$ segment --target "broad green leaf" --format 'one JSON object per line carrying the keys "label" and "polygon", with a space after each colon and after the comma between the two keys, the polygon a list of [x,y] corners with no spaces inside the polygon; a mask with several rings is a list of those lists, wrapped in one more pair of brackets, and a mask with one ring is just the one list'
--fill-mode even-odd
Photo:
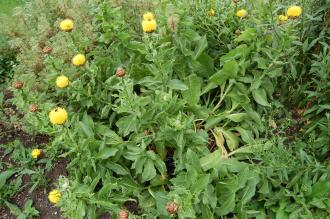
{"label": "broad green leaf", "polygon": [[203,52],[207,47],[208,46],[208,42],[206,36],[203,36],[198,42],[198,44],[195,51],[194,58],[195,59],[197,59]]}
{"label": "broad green leaf", "polygon": [[253,97],[257,103],[263,106],[267,106],[270,107],[270,105],[267,100],[267,95],[265,90],[261,88],[260,88],[256,90],[253,90],[252,93]]}
{"label": "broad green leaf", "polygon": [[234,60],[231,60],[224,64],[223,68],[216,73],[210,77],[209,82],[211,82],[218,85],[222,85],[226,80],[235,78],[237,76],[239,69],[238,63]]}
{"label": "broad green leaf", "polygon": [[120,133],[121,133],[125,136],[126,136],[130,133],[134,131],[137,131],[138,121],[137,117],[134,115],[128,115],[130,116],[125,116],[119,119],[116,123],[116,124],[119,129]]}
{"label": "broad green leaf", "polygon": [[243,31],[239,37],[235,39],[235,41],[240,42],[247,42],[255,40],[257,35],[256,29],[252,28],[248,28],[244,31]]}
{"label": "broad green leaf", "polygon": [[200,164],[203,170],[206,171],[210,169],[214,168],[220,163],[222,154],[220,150],[217,150],[201,158],[200,159]]}
{"label": "broad green leaf", "polygon": [[226,140],[226,142],[228,147],[231,151],[235,150],[238,146],[239,142],[238,137],[231,132],[232,131],[226,131],[228,130],[221,129],[221,131],[223,134]]}
{"label": "broad green leaf", "polygon": [[242,204],[245,204],[249,202],[255,194],[256,190],[256,185],[258,184],[259,180],[258,175],[254,174],[251,174],[250,177],[252,176],[255,178],[251,180],[251,179],[249,180],[246,186],[243,190],[243,194],[241,200],[240,200]]}
{"label": "broad green leaf", "polygon": [[105,137],[106,136],[107,138],[106,143],[109,144],[114,145],[118,144],[123,143],[123,139],[113,131],[109,129],[107,130],[105,130],[107,131],[103,133]]}
{"label": "broad green leaf", "polygon": [[9,208],[11,213],[16,216],[19,216],[22,212],[16,205],[9,202],[5,200],[5,205]]}
{"label": "broad green leaf", "polygon": [[14,170],[8,170],[6,171],[5,171],[1,173],[0,174],[0,190],[5,184],[7,179],[8,179],[17,172]]}
{"label": "broad green leaf", "polygon": [[241,45],[231,50],[225,55],[223,55],[220,59],[220,60],[222,63],[241,58],[249,54],[250,51],[249,50],[248,46],[244,44]]}
{"label": "broad green leaf", "polygon": [[86,206],[83,201],[79,201],[77,208],[75,213],[76,213],[75,217],[76,219],[80,219],[85,217],[86,211],[85,213]]}
{"label": "broad green leaf", "polygon": [[188,85],[188,90],[182,92],[184,98],[188,103],[189,105],[194,106],[192,105],[197,105],[200,99],[201,91],[202,80],[196,75],[195,74],[191,74],[186,80],[186,82]]}
{"label": "broad green leaf", "polygon": [[183,91],[188,90],[188,86],[184,83],[181,81],[177,79],[174,79],[170,81],[169,80],[168,87],[174,90],[179,90]]}
{"label": "broad green leaf", "polygon": [[244,120],[248,117],[247,113],[234,113],[236,114],[231,114],[225,117],[235,122],[240,122]]}
{"label": "broad green leaf", "polygon": [[107,159],[107,158],[115,156],[115,155],[118,151],[118,149],[114,147],[107,147],[103,149],[98,153],[98,154],[97,158],[100,159]]}
{"label": "broad green leaf", "polygon": [[94,134],[92,129],[85,123],[81,121],[80,122],[79,120],[78,125],[81,129],[83,133],[83,135],[84,133],[86,137],[92,137]]}
{"label": "broad green leaf", "polygon": [[152,179],[156,176],[156,171],[153,161],[151,159],[147,159],[146,164],[145,162],[144,168],[142,174],[142,182],[144,182],[148,181]]}
{"label": "broad green leaf", "polygon": [[210,175],[208,174],[203,174],[205,175],[200,175],[196,182],[193,183],[195,184],[192,184],[191,190],[192,194],[196,194],[202,192],[204,190],[205,190],[209,183],[210,179]]}
{"label": "broad green leaf", "polygon": [[222,202],[221,206],[216,210],[218,215],[224,216],[225,215],[226,215],[231,212],[235,209],[235,193],[233,192],[231,192],[226,198],[224,202]]}
{"label": "broad green leaf", "polygon": [[116,173],[116,174],[121,175],[128,175],[129,173],[125,168],[120,165],[116,163],[112,163],[109,165],[109,169],[110,169]]}
{"label": "broad green leaf", "polygon": [[316,183],[312,186],[312,191],[311,196],[312,198],[317,197],[321,197],[329,193],[330,191],[330,181],[320,181]]}
{"label": "broad green leaf", "polygon": [[96,125],[95,128],[96,129],[95,131],[98,135],[107,137],[106,139],[106,143],[111,145],[115,145],[123,143],[123,139],[115,132],[106,126],[104,125]]}

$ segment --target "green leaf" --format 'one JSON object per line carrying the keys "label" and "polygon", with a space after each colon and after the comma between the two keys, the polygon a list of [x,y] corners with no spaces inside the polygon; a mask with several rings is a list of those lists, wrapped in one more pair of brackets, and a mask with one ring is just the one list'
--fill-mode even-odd
{"label": "green leaf", "polygon": [[203,170],[206,171],[210,169],[214,168],[220,163],[221,157],[222,155],[220,150],[217,150],[201,158],[200,159],[200,164]]}
{"label": "green leaf", "polygon": [[238,137],[231,132],[232,131],[226,131],[228,130],[221,129],[221,131],[223,134],[226,140],[227,145],[230,150],[232,151],[236,149],[238,147],[239,141]]}
{"label": "green leaf", "polygon": [[312,186],[312,192],[310,196],[313,198],[317,197],[321,197],[325,195],[330,192],[330,181],[320,181],[316,183]]}
{"label": "green leaf", "polygon": [[142,174],[142,182],[144,182],[148,181],[152,179],[156,176],[156,171],[153,161],[151,159],[147,159],[146,164],[145,162],[144,168]]}
{"label": "green leaf", "polygon": [[[123,143],[123,140],[118,134],[107,127],[103,126],[97,126],[98,132],[99,132],[101,136],[106,136],[106,143],[111,145],[115,145]],[[101,127],[103,128],[98,128]]]}
{"label": "green leaf", "polygon": [[238,38],[237,37],[235,41],[240,42],[247,42],[255,40],[257,35],[256,29],[252,28],[248,28],[243,32],[242,32],[240,36]]}
{"label": "green leaf", "polygon": [[169,80],[168,87],[174,90],[181,90],[183,91],[188,90],[188,86],[184,83],[181,81],[177,79],[174,79],[170,81]]}
{"label": "green leaf", "polygon": [[74,218],[79,219],[84,218],[86,213],[85,211],[86,207],[83,201],[79,201],[77,208],[75,213],[76,213]]}
{"label": "green leaf", "polygon": [[80,122],[79,120],[78,125],[86,136],[87,137],[92,137],[94,134],[92,130],[88,125],[81,121]]}
{"label": "green leaf", "polygon": [[13,215],[18,216],[22,213],[21,211],[16,205],[9,202],[5,200],[4,200],[6,205],[10,210],[10,211]]}
{"label": "green leaf", "polygon": [[260,89],[254,90],[252,92],[253,97],[257,103],[263,106],[266,106],[270,107],[270,105],[267,100],[267,95],[265,90],[261,88]]}
{"label": "green leaf", "polygon": [[0,190],[5,184],[7,179],[8,179],[17,172],[14,170],[8,170],[6,171],[5,171],[1,173],[0,174]]}
{"label": "green leaf", "polygon": [[128,175],[129,173],[125,168],[120,165],[116,163],[112,163],[107,167],[110,169],[116,173],[116,174],[121,175]]}
{"label": "green leaf", "polygon": [[210,77],[209,82],[211,82],[218,85],[222,85],[226,80],[236,78],[238,73],[239,69],[238,63],[234,60],[231,60],[224,64],[223,68],[219,71]]}
{"label": "green leaf", "polygon": [[188,90],[182,92],[184,98],[188,103],[188,104],[192,106],[197,105],[200,99],[201,91],[202,80],[196,75],[195,74],[191,74],[186,80],[186,81],[188,84]]}
{"label": "green leaf", "polygon": [[199,179],[197,179],[197,181],[193,183],[192,187],[191,188],[191,192],[192,194],[196,194],[201,192],[206,189],[207,185],[208,186],[210,179],[210,175],[208,174],[204,174],[206,175],[200,175]]}
{"label": "green leaf", "polygon": [[217,214],[222,216],[226,215],[231,212],[235,209],[235,194],[236,193],[228,191],[230,192],[226,197],[224,202],[222,202],[222,204],[217,210]]}
{"label": "green leaf", "polygon": [[103,149],[98,153],[97,158],[100,159],[107,159],[107,158],[115,156],[115,155],[119,150],[116,148],[113,147],[109,148],[107,147]]}
{"label": "green leaf", "polygon": [[198,44],[195,51],[194,59],[196,60],[203,52],[207,47],[208,46],[208,42],[206,36],[203,36],[198,42]]}
{"label": "green leaf", "polygon": [[121,133],[125,136],[126,136],[132,132],[135,131],[137,131],[138,120],[136,116],[134,115],[128,115],[130,116],[125,116],[119,119],[116,123],[116,124],[119,129],[120,133]]}
{"label": "green leaf", "polygon": [[246,119],[247,117],[247,113],[234,113],[236,114],[231,114],[225,117],[235,122],[240,122]]}

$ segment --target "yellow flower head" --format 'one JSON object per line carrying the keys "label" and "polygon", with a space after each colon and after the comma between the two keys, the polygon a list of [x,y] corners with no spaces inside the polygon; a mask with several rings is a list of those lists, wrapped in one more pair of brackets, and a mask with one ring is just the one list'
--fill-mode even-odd
{"label": "yellow flower head", "polygon": [[54,109],[49,113],[49,118],[51,123],[55,125],[62,125],[67,121],[68,117],[68,115],[65,109],[58,107]]}
{"label": "yellow flower head", "polygon": [[85,64],[86,60],[85,56],[82,54],[77,54],[77,55],[73,57],[72,62],[75,66],[81,66]]}
{"label": "yellow flower head", "polygon": [[295,18],[299,17],[302,13],[302,8],[298,6],[293,6],[289,8],[288,8],[287,12],[287,16],[290,18]]}
{"label": "yellow flower head", "polygon": [[288,20],[288,17],[284,15],[279,15],[278,19],[279,19],[280,22],[284,22]]}
{"label": "yellow flower head", "polygon": [[151,33],[155,31],[157,27],[157,25],[156,20],[152,19],[150,19],[142,21],[142,27],[144,32],[147,33]]}
{"label": "yellow flower head", "polygon": [[236,15],[241,18],[243,18],[247,16],[248,14],[248,12],[244,9],[240,9],[242,10],[237,11]]}
{"label": "yellow flower head", "polygon": [[67,77],[63,75],[58,77],[57,76],[56,83],[57,87],[61,88],[65,88],[69,85],[69,81],[68,77]]}
{"label": "yellow flower head", "polygon": [[49,193],[48,198],[50,202],[56,204],[60,201],[61,197],[61,194],[59,190],[55,189],[53,190]]}
{"label": "yellow flower head", "polygon": [[32,158],[35,159],[39,158],[41,156],[42,152],[42,150],[40,149],[33,149],[31,153]]}
{"label": "yellow flower head", "polygon": [[143,14],[143,20],[153,20],[155,18],[153,13],[149,12],[147,12]]}
{"label": "yellow flower head", "polygon": [[215,10],[214,9],[210,9],[208,12],[208,16],[215,16]]}
{"label": "yellow flower head", "polygon": [[63,20],[60,24],[60,29],[63,31],[67,31],[67,32],[72,30],[74,26],[74,24],[72,20],[70,19],[67,19]]}

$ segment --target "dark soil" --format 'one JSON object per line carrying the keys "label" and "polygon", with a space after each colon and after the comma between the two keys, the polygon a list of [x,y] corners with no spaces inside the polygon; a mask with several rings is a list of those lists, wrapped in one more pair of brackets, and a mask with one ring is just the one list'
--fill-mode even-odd
{"label": "dark soil", "polygon": [[213,151],[217,150],[216,140],[215,139],[214,135],[210,132],[207,134],[209,135],[208,144],[207,146],[210,152],[215,152]]}
{"label": "dark soil", "polygon": [[[60,209],[54,206],[48,199],[48,194],[54,187],[55,183],[60,176],[67,176],[66,167],[69,161],[65,157],[56,162],[51,170],[46,175],[47,180],[48,178],[49,183],[47,188],[43,187],[38,187],[29,194],[30,186],[30,176],[25,174],[22,178],[23,181],[22,190],[9,199],[8,201],[16,205],[21,209],[23,208],[26,201],[30,199],[33,201],[33,205],[39,212],[39,216],[36,218],[43,219],[60,219],[61,217]],[[46,144],[50,142],[50,136],[43,134],[32,135],[21,130],[20,124],[12,124],[8,122],[10,117],[15,116],[21,119],[24,115],[17,110],[15,106],[9,103],[8,102],[0,108],[7,118],[0,120],[0,145],[7,144],[15,140],[19,140],[25,147],[34,147]],[[2,168],[1,171],[5,171],[10,166],[18,167],[18,163],[11,159],[9,155],[4,156],[4,152],[0,146],[0,162]],[[9,209],[3,206],[0,206],[0,219],[14,219],[18,217],[12,215]],[[12,92],[4,90],[3,92],[5,100],[10,100],[13,96]]]}

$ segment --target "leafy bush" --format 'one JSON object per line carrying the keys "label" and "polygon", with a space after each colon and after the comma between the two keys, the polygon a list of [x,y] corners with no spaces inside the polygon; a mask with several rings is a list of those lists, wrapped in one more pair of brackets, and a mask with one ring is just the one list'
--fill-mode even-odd
{"label": "leafy bush", "polygon": [[[128,209],[139,218],[171,218],[170,213],[178,209],[178,218],[267,218],[312,218],[314,214],[321,218],[328,214],[330,205],[328,199],[329,165],[316,161],[315,157],[325,156],[327,150],[322,148],[323,140],[313,142],[319,149],[310,153],[300,141],[290,149],[284,147],[282,140],[260,140],[269,129],[263,121],[272,108],[273,95],[277,87],[288,85],[290,78],[282,81],[284,73],[291,66],[293,79],[296,66],[292,60],[299,57],[297,50],[301,44],[301,30],[309,18],[305,16],[279,24],[277,18],[287,6],[270,2],[254,1],[249,4],[240,3],[239,7],[245,6],[249,14],[247,18],[238,18],[235,14],[239,6],[231,2],[215,1],[211,4],[169,1],[146,2],[140,1],[100,1],[74,0],[70,1],[33,1],[16,14],[15,26],[9,25],[8,33],[11,37],[11,46],[20,50],[14,80],[25,82],[21,89],[12,89],[15,94],[13,103],[26,114],[23,119],[25,130],[50,134],[54,139],[47,147],[47,156],[52,159],[58,156],[70,158],[69,177],[60,179],[57,183],[62,195],[59,205],[68,218],[96,218],[100,212],[109,212],[114,216],[132,202],[136,204],[136,209]],[[310,97],[326,92],[322,82],[327,76],[329,51],[327,47],[318,55],[313,57],[312,72],[318,88],[309,93]],[[143,33],[141,25],[142,15],[147,9],[155,13],[158,28],[154,33]],[[48,113],[56,107],[65,108],[68,113],[68,121],[63,125],[53,125],[49,123]],[[61,21],[68,18],[73,20],[73,31],[62,31],[58,28]],[[65,75],[69,80],[69,86],[56,87],[57,76]],[[85,54],[87,62],[80,56],[81,66],[70,62],[76,54]],[[326,135],[328,118],[317,122]],[[208,16],[209,7],[217,7],[214,16]],[[31,104],[38,104],[38,112],[28,110]],[[175,207],[171,211],[165,206]]]}

